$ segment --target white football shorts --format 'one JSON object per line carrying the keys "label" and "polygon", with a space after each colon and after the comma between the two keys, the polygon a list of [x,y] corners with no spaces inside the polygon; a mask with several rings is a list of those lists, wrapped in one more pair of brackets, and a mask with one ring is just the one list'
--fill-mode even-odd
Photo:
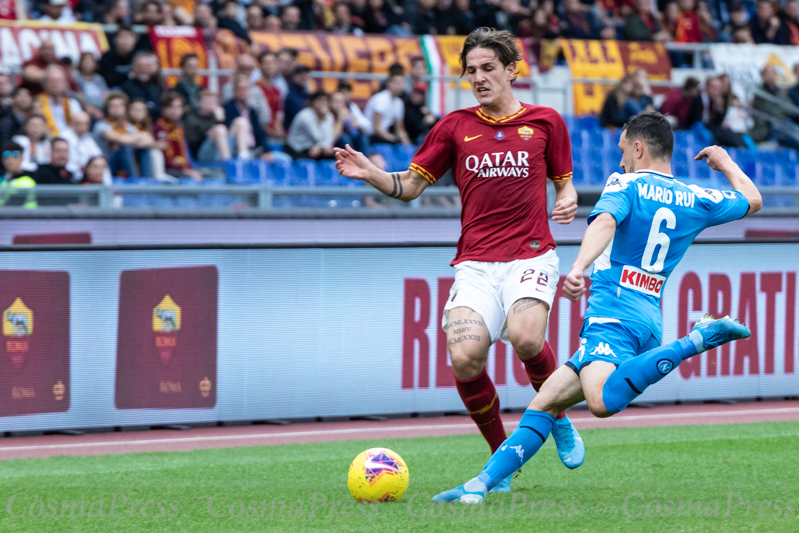
{"label": "white football shorts", "polygon": [[455,265],[455,280],[449,294],[442,319],[442,329],[447,327],[449,310],[458,307],[467,307],[481,315],[491,337],[492,344],[500,339],[508,343],[507,324],[507,316],[512,306],[518,299],[533,298],[543,301],[551,308],[556,292],[559,279],[559,259],[554,248],[538,257],[507,262],[488,262],[466,261]]}

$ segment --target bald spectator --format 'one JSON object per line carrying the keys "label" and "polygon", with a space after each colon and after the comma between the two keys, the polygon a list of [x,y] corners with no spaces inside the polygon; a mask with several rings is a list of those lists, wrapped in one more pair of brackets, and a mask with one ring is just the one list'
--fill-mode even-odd
{"label": "bald spectator", "polygon": [[119,88],[127,79],[131,71],[136,43],[136,38],[132,30],[127,27],[121,27],[117,32],[113,40],[113,47],[102,55],[99,64],[98,71],[110,88]]}
{"label": "bald spectator", "polygon": [[73,115],[83,110],[77,100],[66,96],[67,81],[64,71],[61,67],[53,65],[47,68],[44,83],[44,92],[40,94],[38,98],[41,104],[42,114],[46,121],[49,133],[56,138],[61,132],[67,129]]}
{"label": "bald spectator", "polygon": [[[221,100],[226,103],[234,98],[234,89],[235,79],[239,77],[245,77],[249,80],[260,77],[253,74],[257,71],[256,59],[250,54],[242,54],[236,57],[236,65],[234,79],[223,86],[221,94]],[[260,125],[266,125],[272,122],[271,111],[262,91],[253,82],[249,89],[250,93],[247,102],[249,106],[255,110],[258,115]]]}
{"label": "bald spectator", "polygon": [[139,52],[134,56],[133,68],[127,80],[122,84],[121,89],[128,97],[130,101],[140,99],[145,102],[152,118],[155,120],[160,117],[161,110],[162,88],[157,76],[158,68],[158,60],[154,54],[146,52]]}
{"label": "bald spectator", "polygon": [[[90,131],[91,120],[89,115],[83,111],[74,115],[70,124],[71,128],[62,132],[60,136],[69,143],[69,161],[66,168],[75,176],[76,181],[80,181],[83,169],[89,160],[93,157],[104,155],[102,151]],[[110,170],[108,175],[110,180]]]}
{"label": "bald spectator", "polygon": [[50,66],[58,66],[64,70],[67,75],[70,90],[77,91],[77,87],[72,80],[67,70],[59,64],[56,55],[55,48],[52,42],[45,40],[40,45],[33,57],[22,65],[22,69],[23,85],[30,90],[32,94],[37,95],[42,92],[46,69]]}

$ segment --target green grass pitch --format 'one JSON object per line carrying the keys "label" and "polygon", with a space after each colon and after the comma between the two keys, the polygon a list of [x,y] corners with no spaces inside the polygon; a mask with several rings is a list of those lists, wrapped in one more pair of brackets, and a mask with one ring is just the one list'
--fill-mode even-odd
{"label": "green grass pitch", "polygon": [[[551,439],[514,482],[514,494],[490,495],[483,506],[430,504],[431,495],[460,484],[479,472],[489,453],[479,435],[355,441],[178,452],[19,460],[0,462],[0,531],[203,531],[409,531],[627,531],[734,531],[799,532],[799,422],[728,425],[586,430],[582,432],[588,451],[585,465],[571,472],[560,464]],[[410,486],[401,502],[358,507],[346,489],[348,463],[362,450],[377,446],[389,447],[403,456],[410,468]]]}

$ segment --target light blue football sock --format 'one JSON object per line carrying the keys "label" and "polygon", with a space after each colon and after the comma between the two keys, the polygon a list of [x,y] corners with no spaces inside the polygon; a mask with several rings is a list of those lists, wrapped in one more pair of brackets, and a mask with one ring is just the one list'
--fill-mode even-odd
{"label": "light blue football sock", "polygon": [[488,490],[517,470],[535,454],[545,442],[551,432],[555,419],[553,415],[538,411],[526,410],[514,432],[508,437],[490,459],[478,479],[484,482]]}
{"label": "light blue football sock", "polygon": [[702,337],[698,331],[692,331],[689,335],[673,342],[648,351],[624,362],[608,377],[603,389],[603,401],[606,409],[612,413],[617,413],[625,409],[631,402],[645,391],[647,387],[661,380],[684,360],[699,353],[698,347],[702,346]]}

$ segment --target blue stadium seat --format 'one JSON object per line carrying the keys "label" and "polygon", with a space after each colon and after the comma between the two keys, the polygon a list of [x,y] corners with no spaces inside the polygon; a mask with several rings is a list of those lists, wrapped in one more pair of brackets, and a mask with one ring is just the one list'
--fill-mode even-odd
{"label": "blue stadium seat", "polygon": [[378,153],[385,159],[386,163],[386,169],[390,171],[395,170],[400,167],[400,166],[396,160],[394,150],[392,145],[383,143],[376,143],[371,146],[373,151]]}
{"label": "blue stadium seat", "polygon": [[335,160],[323,160],[319,162],[319,181],[315,184],[318,186],[341,186],[346,185],[343,180],[351,181],[337,173],[339,172],[335,165]]}
{"label": "blue stadium seat", "polygon": [[272,178],[277,185],[284,186],[291,185],[295,180],[294,163],[283,159],[277,159],[269,166],[274,176]]}
{"label": "blue stadium seat", "polygon": [[256,174],[253,173],[253,169],[251,166],[251,162],[238,159],[225,160],[225,171],[227,182],[233,185],[250,185],[254,183]]}
{"label": "blue stadium seat", "polygon": [[318,164],[316,161],[308,159],[299,159],[294,162],[294,178],[289,185],[295,186],[314,187],[317,183],[320,172]]}
{"label": "blue stadium seat", "polygon": [[414,145],[399,144],[394,146],[395,161],[397,165],[396,170],[403,170],[409,168],[413,157],[417,151],[417,147]]}
{"label": "blue stadium seat", "polygon": [[595,130],[600,129],[600,126],[598,120],[595,116],[584,116],[577,119],[577,128],[580,129],[591,130]]}

